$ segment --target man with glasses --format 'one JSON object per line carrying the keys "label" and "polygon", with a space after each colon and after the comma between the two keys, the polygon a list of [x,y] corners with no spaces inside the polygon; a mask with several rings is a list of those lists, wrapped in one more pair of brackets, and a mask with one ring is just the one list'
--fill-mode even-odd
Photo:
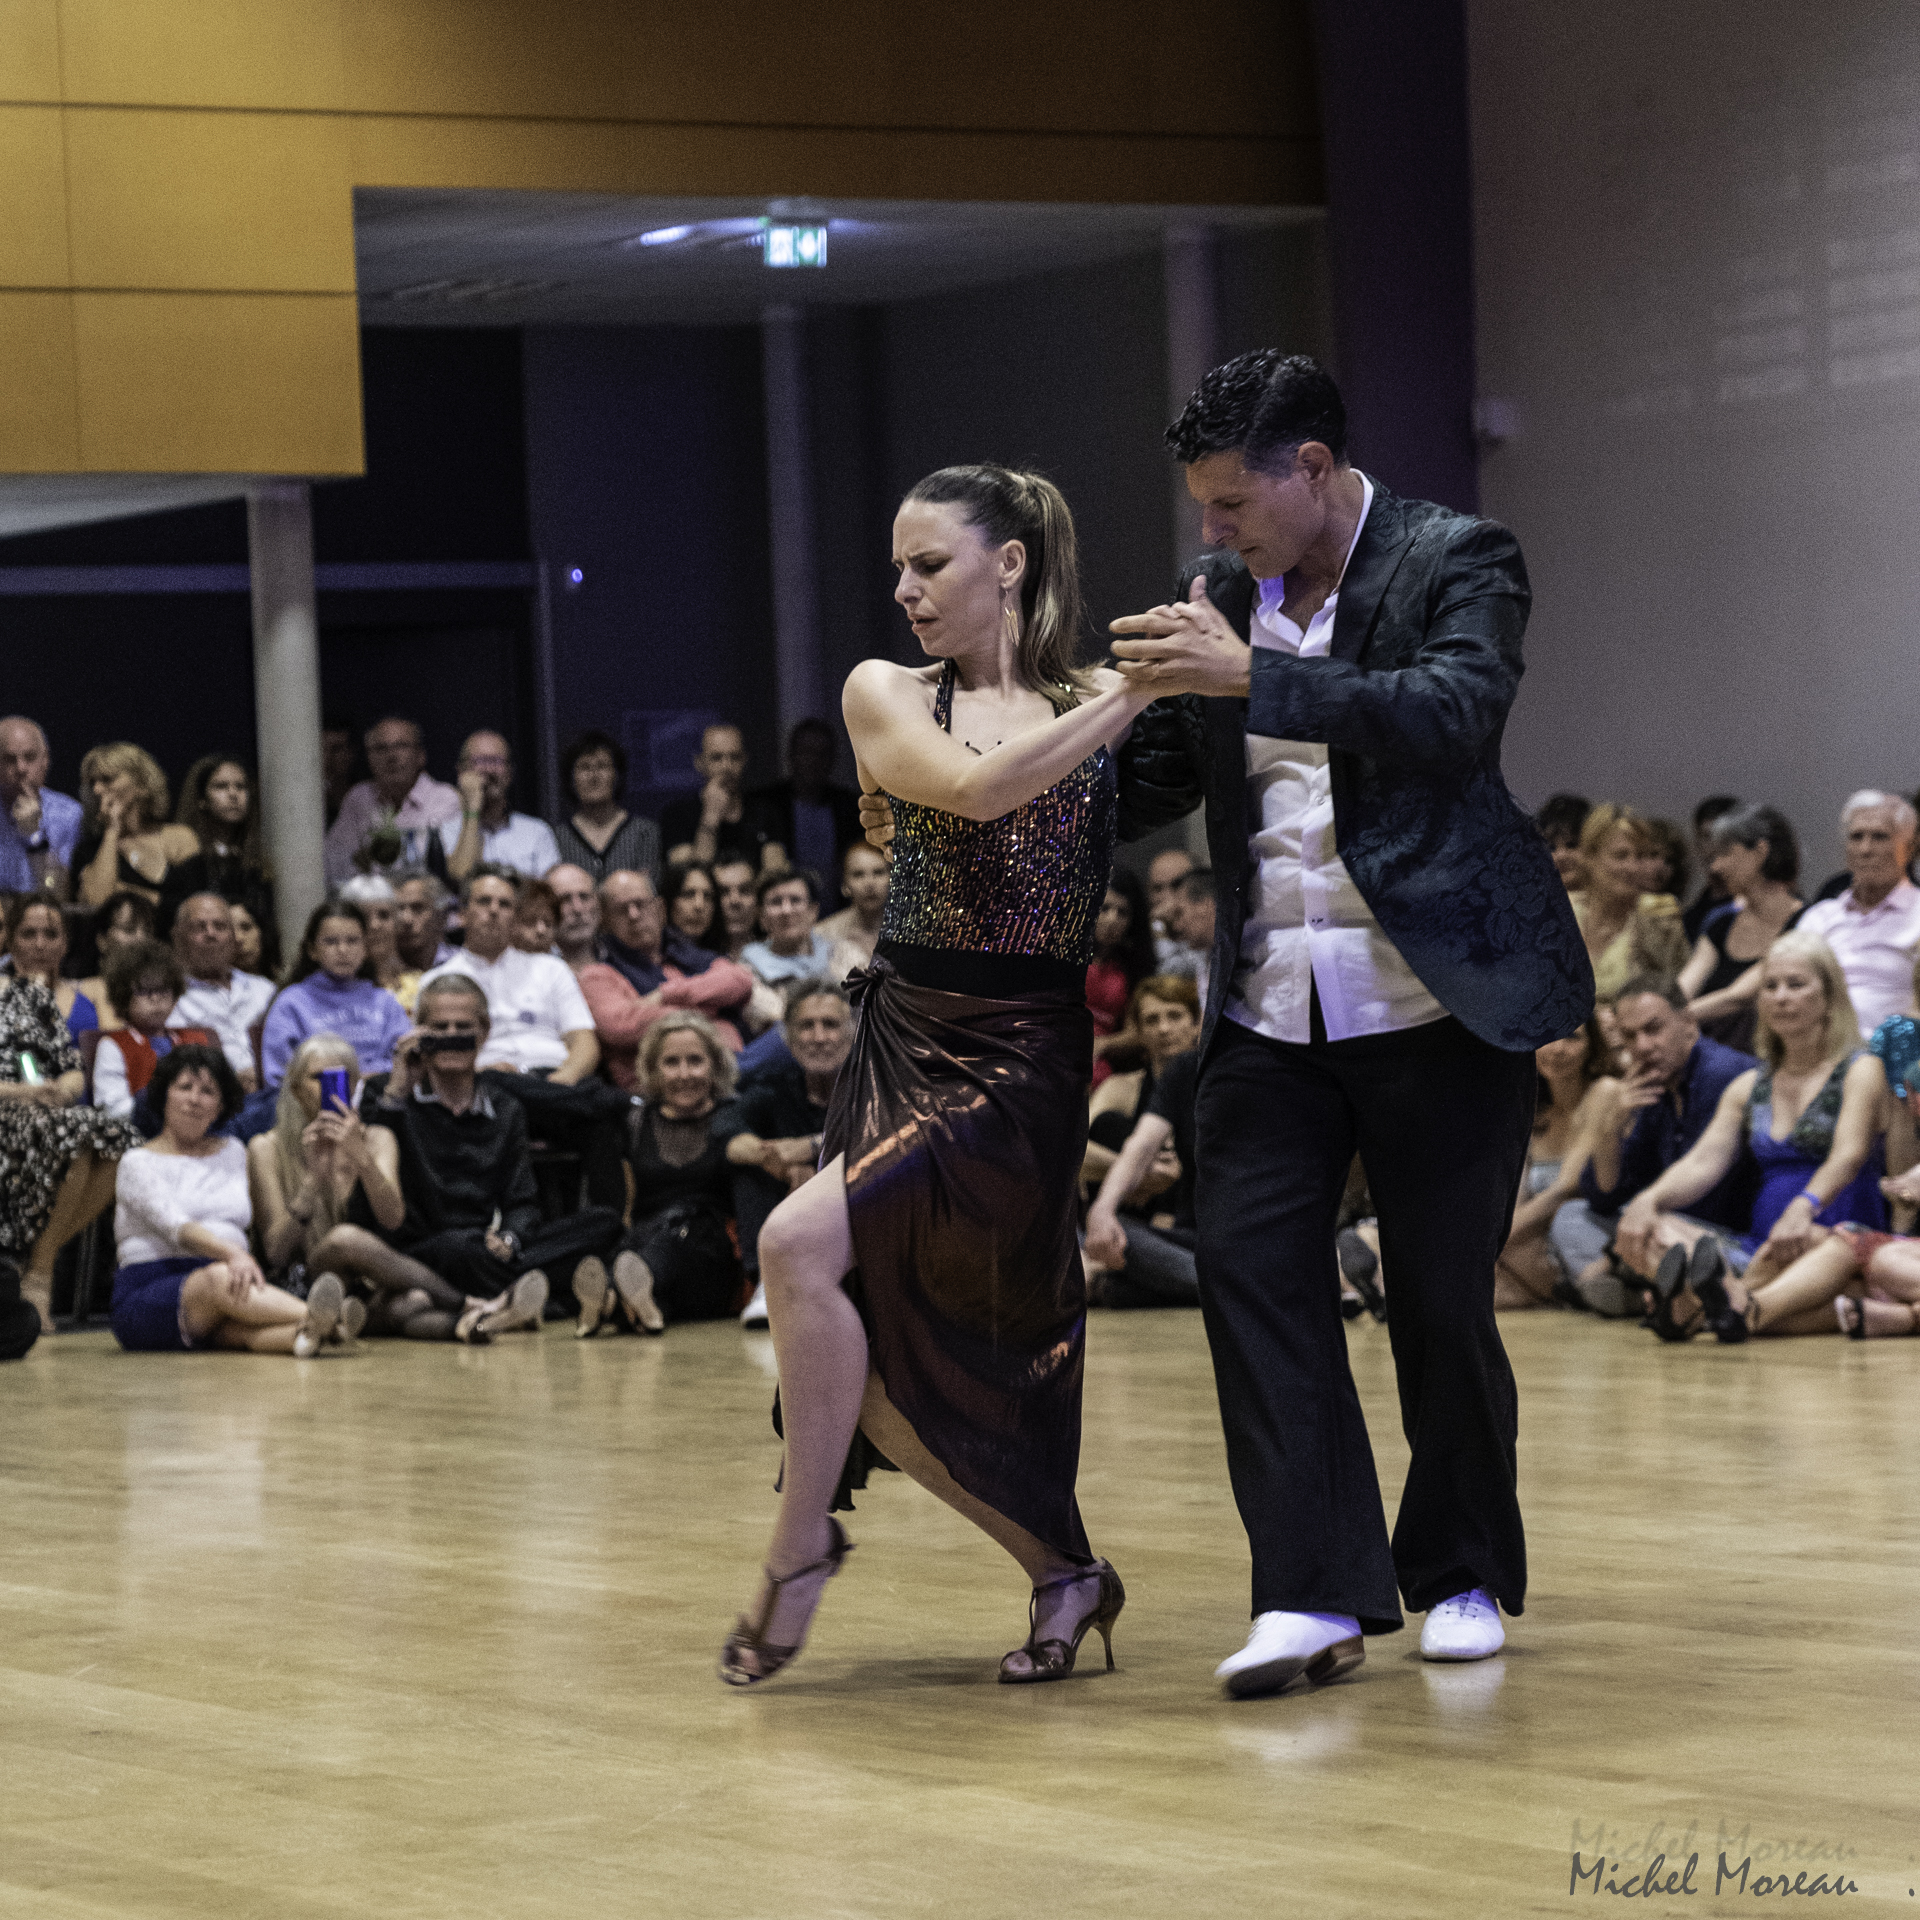
{"label": "man with glasses", "polygon": [[458,785],[462,808],[459,820],[443,823],[439,830],[450,877],[460,884],[482,863],[512,868],[529,879],[539,879],[561,861],[552,827],[534,816],[511,811],[507,802],[515,771],[508,742],[499,733],[483,730],[470,735],[461,749],[458,766]]}

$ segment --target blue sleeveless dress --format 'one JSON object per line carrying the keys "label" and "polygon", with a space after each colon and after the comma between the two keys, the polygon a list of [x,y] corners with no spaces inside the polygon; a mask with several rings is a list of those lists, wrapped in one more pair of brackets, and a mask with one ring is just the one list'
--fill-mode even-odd
{"label": "blue sleeveless dress", "polygon": [[[1103,747],[1047,791],[995,821],[972,821],[893,797],[896,860],[874,965],[849,983],[859,1011],[854,1048],[835,1085],[822,1160],[844,1152],[855,1267],[846,1284],[867,1328],[872,1363],[892,1403],[960,1486],[1072,1560],[1090,1558],[1076,1497],[1086,1306],[1076,1227],[1078,1182],[1087,1134],[1093,1032],[1083,984],[1118,834],[1116,768]],[[884,1459],[857,1436],[839,1505]],[[954,673],[949,663],[936,694],[935,718],[950,731]]]}
{"label": "blue sleeveless dress", "polygon": [[[1759,1170],[1760,1180],[1744,1245],[1749,1253],[1756,1252],[1780,1217],[1831,1153],[1848,1070],[1858,1055],[1857,1051],[1839,1062],[1784,1139],[1772,1137],[1772,1068],[1764,1064],[1758,1070],[1746,1110],[1747,1141]],[[1878,1185],[1885,1172],[1884,1141],[1876,1140],[1858,1175],[1817,1214],[1818,1224],[1831,1228],[1847,1223],[1877,1230],[1886,1227],[1888,1213]]]}

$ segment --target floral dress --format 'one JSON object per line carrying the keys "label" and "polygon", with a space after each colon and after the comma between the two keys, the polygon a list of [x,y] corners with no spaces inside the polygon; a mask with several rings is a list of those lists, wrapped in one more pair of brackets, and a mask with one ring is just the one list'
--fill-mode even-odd
{"label": "floral dress", "polygon": [[[116,1160],[141,1142],[132,1127],[90,1107],[57,1108],[0,1096],[0,1251],[24,1261],[47,1226],[58,1190],[81,1151],[90,1148],[104,1159]],[[39,983],[16,980],[0,994],[0,1083],[18,1084],[27,1079],[22,1056],[29,1056],[41,1080],[50,1081],[81,1069],[81,1060],[52,995]]]}

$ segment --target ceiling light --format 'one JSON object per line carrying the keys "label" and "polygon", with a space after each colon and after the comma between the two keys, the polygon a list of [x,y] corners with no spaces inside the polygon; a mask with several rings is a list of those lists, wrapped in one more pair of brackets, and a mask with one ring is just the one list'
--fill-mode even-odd
{"label": "ceiling light", "polygon": [[695,229],[690,225],[681,224],[663,227],[644,232],[637,236],[637,243],[644,247],[667,245],[687,238]]}

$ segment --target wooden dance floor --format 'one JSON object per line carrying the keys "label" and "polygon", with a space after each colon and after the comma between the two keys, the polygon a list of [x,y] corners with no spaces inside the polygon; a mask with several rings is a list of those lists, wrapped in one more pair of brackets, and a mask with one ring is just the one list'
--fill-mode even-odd
{"label": "wooden dance floor", "polygon": [[[121,1356],[103,1333],[58,1337],[0,1374],[6,1529],[0,1589],[0,1910],[9,1920],[415,1917],[757,1916],[1502,1916],[1567,1912],[1573,1849],[1605,1855],[1612,1887],[1579,1883],[1580,1911],[1620,1911],[1648,1854],[1665,1851],[1676,1886],[1632,1911],[1920,1911],[1913,1790],[1920,1747],[1920,1341],[1661,1348],[1637,1329],[1544,1313],[1503,1321],[1523,1390],[1522,1474],[1535,1584],[1504,1658],[1476,1667],[1423,1667],[1412,1629],[1378,1641],[1353,1679],[1317,1693],[1229,1704],[1209,1673],[1245,1634],[1246,1574],[1197,1314],[1099,1316],[1092,1336],[1082,1496],[1093,1538],[1128,1583],[1116,1671],[1038,1689],[995,1686],[994,1663],[1026,1630],[1020,1576],[964,1524],[891,1475],[860,1501],[852,1556],[800,1665],[764,1692],[729,1693],[712,1676],[717,1645],[750,1591],[772,1504],[771,1343],[725,1324],[579,1346],[561,1326],[476,1351],[383,1344],[352,1360]],[[1365,1324],[1349,1336],[1391,1505],[1404,1467],[1385,1331]],[[1780,1898],[1796,1874],[1855,1882],[1857,1895]],[[1719,1852],[1748,1882],[1713,1891]]]}

